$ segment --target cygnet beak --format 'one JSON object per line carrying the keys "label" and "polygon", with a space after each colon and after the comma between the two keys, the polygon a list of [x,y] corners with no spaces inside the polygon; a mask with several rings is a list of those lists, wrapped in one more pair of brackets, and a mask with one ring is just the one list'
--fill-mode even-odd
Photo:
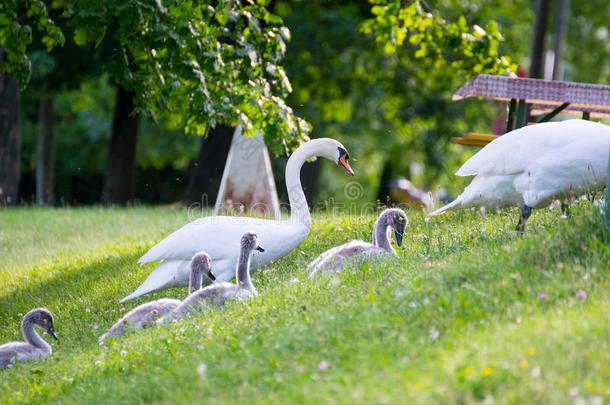
{"label": "cygnet beak", "polygon": [[256,249],[257,250],[261,252],[264,252],[265,251],[264,248],[260,247],[262,246],[257,246]]}
{"label": "cygnet beak", "polygon": [[49,327],[47,330],[47,331],[55,340],[59,340],[57,335],[54,329],[52,328],[54,327]]}
{"label": "cygnet beak", "polygon": [[403,233],[398,231],[399,230],[395,230],[394,233],[396,240],[398,246],[401,247],[403,238]]}

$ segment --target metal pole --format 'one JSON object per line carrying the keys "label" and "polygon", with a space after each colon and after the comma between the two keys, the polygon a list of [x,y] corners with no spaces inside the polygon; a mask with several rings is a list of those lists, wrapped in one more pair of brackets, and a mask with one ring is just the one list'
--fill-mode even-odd
{"label": "metal pole", "polygon": [[554,61],[552,79],[555,80],[563,80],[563,63],[564,41],[567,28],[570,4],[570,0],[560,0],[559,10],[558,11],[554,43]]}

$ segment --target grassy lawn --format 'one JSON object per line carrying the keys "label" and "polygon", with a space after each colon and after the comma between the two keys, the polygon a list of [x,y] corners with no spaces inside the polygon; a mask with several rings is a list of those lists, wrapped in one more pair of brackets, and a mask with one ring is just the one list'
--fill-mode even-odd
{"label": "grassy lawn", "polygon": [[[12,209],[0,211],[0,343],[20,338],[20,315],[39,305],[53,311],[61,341],[55,344],[53,357],[0,372],[0,397],[3,403],[37,402],[60,403],[182,403],[196,401],[248,403],[497,403],[610,404],[610,309],[609,294],[610,234],[597,207],[585,202],[572,206],[572,219],[560,219],[559,209],[534,211],[526,235],[512,233],[518,214],[516,210],[494,212],[464,211],[426,220],[417,212],[408,212],[410,222],[398,257],[351,269],[334,278],[309,282],[304,267],[324,249],[354,238],[370,239],[374,217],[337,217],[314,215],[312,232],[306,242],[288,256],[252,277],[261,296],[250,302],[231,305],[227,310],[209,312],[169,325],[132,334],[107,347],[100,347],[96,339],[121,315],[118,300],[136,288],[155,266],[136,266],[137,258],[171,231],[192,219],[188,211],[141,207],[128,209],[75,208],[71,209]],[[168,290],[127,304],[127,310],[149,299],[167,296],[185,298],[185,289]]]}

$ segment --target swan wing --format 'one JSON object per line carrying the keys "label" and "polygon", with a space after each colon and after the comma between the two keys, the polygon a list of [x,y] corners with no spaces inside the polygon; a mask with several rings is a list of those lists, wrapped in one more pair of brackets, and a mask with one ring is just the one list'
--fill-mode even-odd
{"label": "swan wing", "polygon": [[562,148],[541,155],[527,167],[527,170],[515,179],[515,189],[523,196],[525,205],[537,208],[547,205],[555,198],[565,196],[579,196],[602,186],[606,183],[608,164],[608,152],[610,145],[610,130],[605,133],[597,133],[588,135],[585,143],[580,140],[565,144]]}
{"label": "swan wing", "polygon": [[360,257],[375,255],[386,251],[370,243],[359,240],[355,240],[330,249],[324,252],[308,266],[308,269],[313,270],[311,277],[315,277],[315,272],[319,270],[330,269],[339,269],[345,266],[348,262]]}
{"label": "swan wing", "polygon": [[[229,257],[237,256],[239,249],[239,241],[244,232],[251,231],[257,234],[260,244],[271,253],[260,256],[271,256],[278,251],[283,252],[288,248],[288,252],[300,244],[306,237],[309,231],[309,227],[302,224],[294,224],[289,221],[277,221],[246,217],[212,216],[196,220],[180,228],[153,247],[139,259],[138,263],[142,264],[162,259],[190,260],[194,254],[200,251],[204,251],[210,255],[212,261],[225,260]],[[253,257],[257,257],[256,253]]]}
{"label": "swan wing", "polygon": [[119,301],[123,302],[154,291],[176,286],[188,285],[190,273],[190,260],[195,253],[204,251],[210,255],[212,263],[212,272],[216,278],[216,282],[225,282],[234,278],[236,265],[239,253],[239,241],[244,232],[251,231],[256,232],[260,244],[265,250],[264,252],[254,251],[251,258],[251,269],[256,270],[286,255],[303,242],[309,233],[309,226],[289,221],[277,221],[254,218],[217,216],[202,218],[184,226],[153,247],[138,262],[145,263],[159,259],[163,260],[138,289]]}
{"label": "swan wing", "polygon": [[119,302],[122,303],[145,294],[155,291],[181,285],[180,281],[186,273],[187,281],[190,274],[190,260],[163,260],[157,267],[137,289],[131,294],[121,299]]}
{"label": "swan wing", "polygon": [[530,163],[542,154],[555,153],[569,143],[576,142],[585,142],[589,136],[608,132],[608,127],[599,123],[583,120],[570,120],[566,121],[542,123],[517,129],[499,137],[487,145],[466,162],[455,174],[459,176],[484,175],[515,175],[525,172]]}
{"label": "swan wing", "polygon": [[31,345],[24,342],[9,342],[0,346],[0,368],[5,368],[10,365],[14,363],[15,356],[21,361],[22,361],[17,354],[21,351],[26,347]]}

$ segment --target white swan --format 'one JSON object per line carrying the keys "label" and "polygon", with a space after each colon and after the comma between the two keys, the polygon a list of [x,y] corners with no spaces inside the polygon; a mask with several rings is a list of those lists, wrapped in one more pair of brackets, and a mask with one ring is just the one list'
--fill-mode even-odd
{"label": "white swan", "polygon": [[[100,344],[111,338],[115,339],[126,334],[130,330],[146,328],[151,325],[157,320],[177,308],[182,302],[181,300],[169,298],[164,298],[142,304],[133,309],[115,323],[106,333],[99,337]],[[189,294],[201,289],[204,276],[214,280],[210,272],[210,262],[209,257],[205,252],[201,252],[194,255],[191,261],[191,270],[189,280]]]}
{"label": "white swan", "polygon": [[396,255],[396,252],[391,245],[388,234],[390,229],[393,229],[398,246],[401,246],[404,230],[408,223],[407,215],[400,209],[392,208],[383,211],[374,225],[372,243],[365,242],[360,240],[351,241],[323,252],[320,256],[310,263],[307,269],[311,271],[310,278],[312,281],[319,275],[338,271],[354,261],[367,259],[376,256],[384,254]]}
{"label": "white swan", "polygon": [[[256,289],[252,283],[250,275],[250,258],[253,251],[256,250],[262,252],[266,251],[258,244],[257,235],[251,232],[245,232],[241,239],[239,246],[239,256],[237,265],[235,271],[236,284],[225,282],[216,283],[194,292],[176,308],[168,314],[159,320],[159,324],[182,318],[203,307],[215,307],[220,308],[224,306],[227,300],[243,300],[258,295]],[[209,267],[210,258],[206,255]]]}
{"label": "white swan", "polygon": [[239,241],[244,232],[251,230],[255,232],[262,244],[271,247],[264,252],[256,252],[252,258],[252,269],[258,269],[286,255],[303,242],[309,234],[311,223],[311,218],[300,180],[300,170],[305,161],[316,156],[321,156],[332,160],[344,167],[349,174],[354,175],[347,161],[349,156],[342,144],[332,139],[323,138],[313,140],[302,145],[290,156],[286,168],[286,183],[291,209],[291,216],[289,220],[277,221],[246,217],[214,216],[201,218],[184,226],[167,237],[148,251],[138,262],[142,264],[158,260],[163,260],[137,290],[120,301],[124,302],[150,292],[176,286],[184,286],[188,281],[188,269],[190,260],[193,254],[203,250],[210,255],[213,265],[212,272],[218,282],[230,281],[235,275],[235,269],[239,251]]}
{"label": "white swan", "polygon": [[16,358],[20,362],[35,359],[47,357],[52,354],[52,350],[51,345],[41,338],[35,330],[36,325],[46,330],[53,338],[58,339],[54,329],[54,323],[52,313],[44,308],[36,308],[27,313],[23,318],[22,323],[22,332],[25,342],[10,342],[0,346],[0,369],[14,364]]}
{"label": "white swan", "polygon": [[585,120],[567,120],[569,121],[536,124],[518,129],[499,137],[487,145],[466,162],[455,174],[459,176],[475,176],[469,186],[451,203],[429,214],[438,215],[453,209],[481,206],[487,207],[522,206],[522,211],[517,227],[517,231],[523,231],[533,208],[543,208],[556,199],[563,199],[584,194],[605,185],[608,166],[608,157],[610,142],[610,126]]}

